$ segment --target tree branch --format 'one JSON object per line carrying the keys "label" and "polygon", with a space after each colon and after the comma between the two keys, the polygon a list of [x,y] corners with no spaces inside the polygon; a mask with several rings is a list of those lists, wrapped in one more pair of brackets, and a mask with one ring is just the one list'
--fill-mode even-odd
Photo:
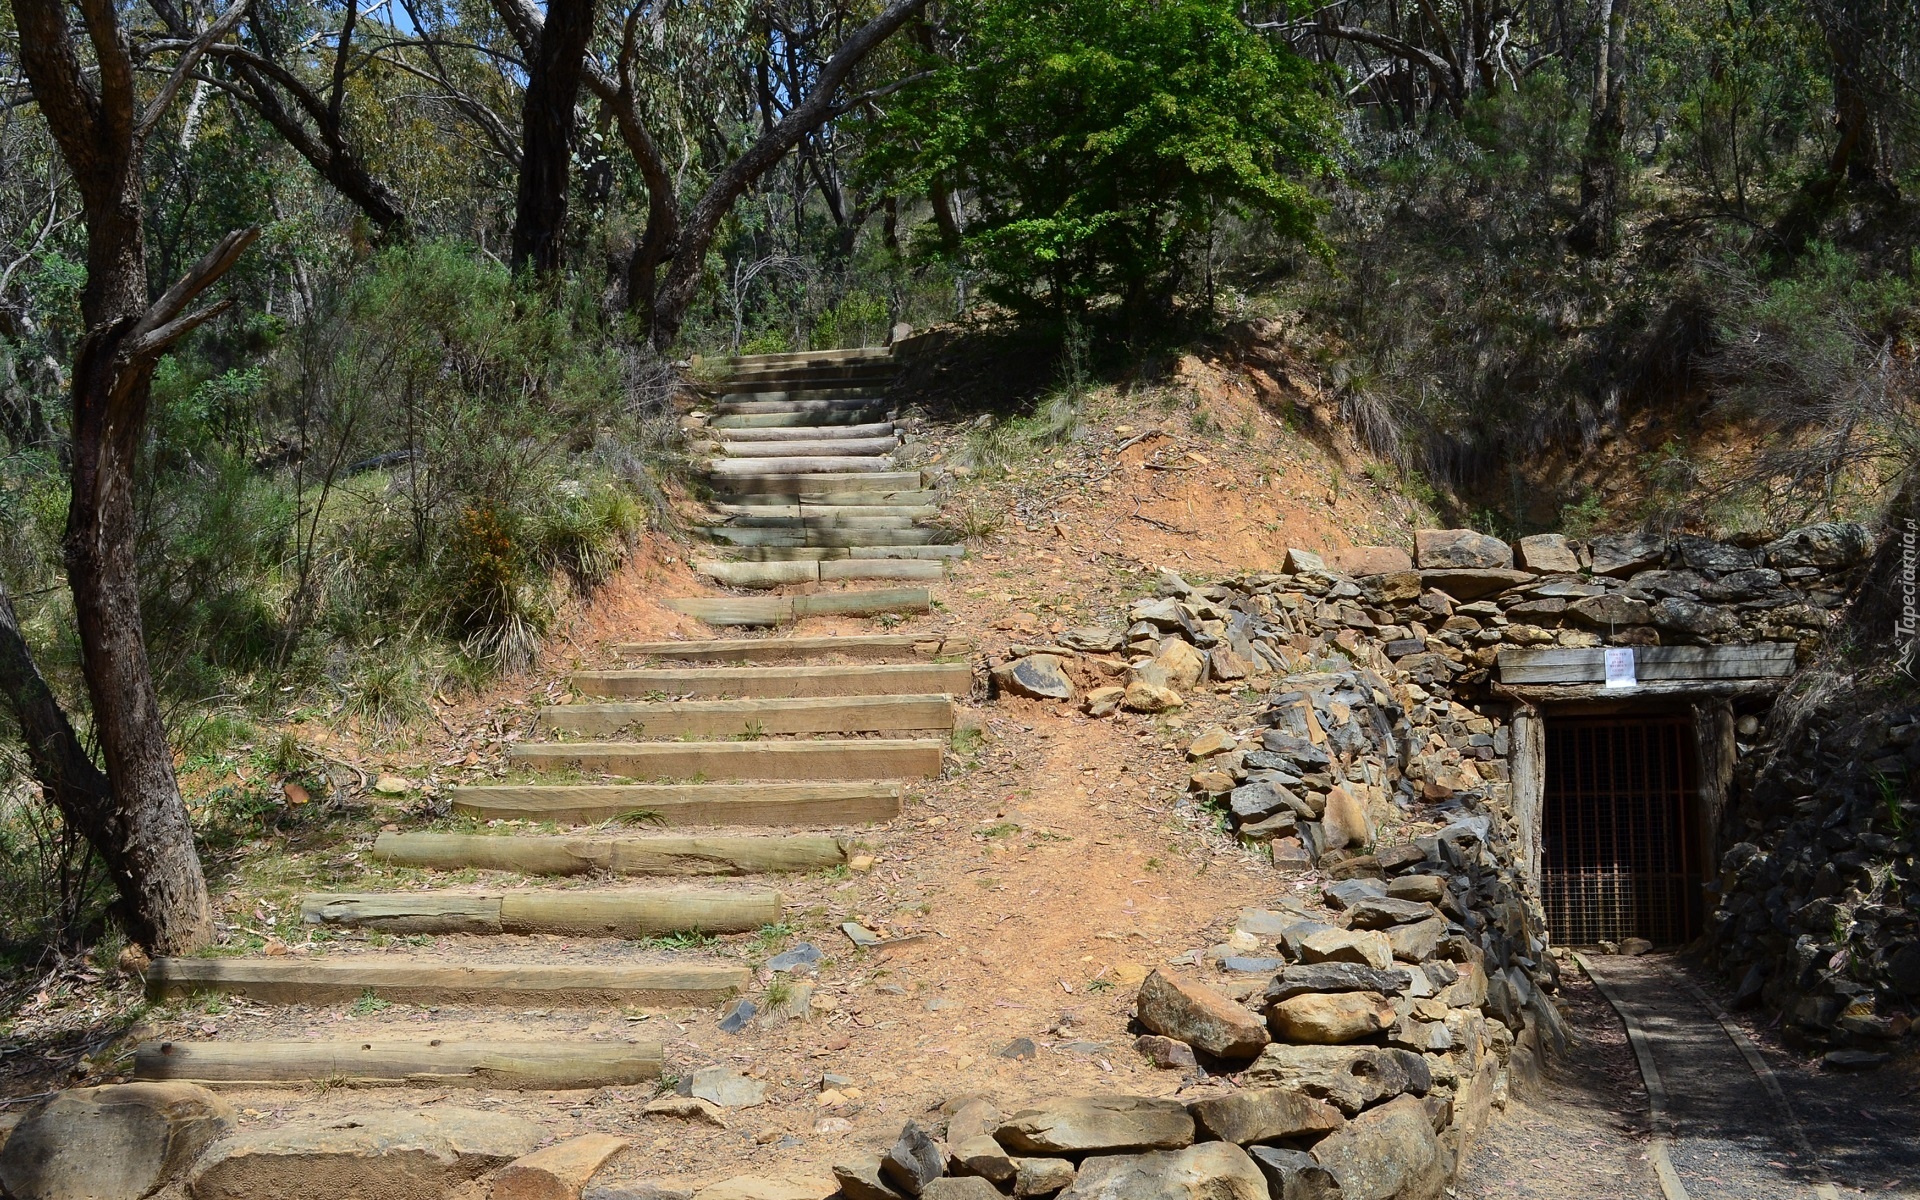
{"label": "tree branch", "polygon": [[144,138],[163,116],[183,85],[192,75],[198,63],[212,45],[232,32],[247,9],[249,0],[235,0],[206,31],[186,45],[178,63],[138,121],[136,137]]}

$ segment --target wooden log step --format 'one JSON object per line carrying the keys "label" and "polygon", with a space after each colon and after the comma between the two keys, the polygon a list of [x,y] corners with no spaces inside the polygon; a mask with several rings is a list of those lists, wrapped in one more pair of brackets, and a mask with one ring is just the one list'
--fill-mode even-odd
{"label": "wooden log step", "polygon": [[801,488],[789,493],[729,493],[724,500],[716,500],[716,505],[744,506],[748,507],[787,506],[849,508],[895,507],[938,508],[940,496],[934,491],[876,489],[861,491],[822,492]]}
{"label": "wooden log step", "polygon": [[579,769],[635,779],[760,780],[931,779],[940,773],[945,742],[932,739],[875,739],[802,741],[621,743],[517,743],[508,750],[513,764],[532,769]]}
{"label": "wooden log step", "polygon": [[944,563],[936,559],[893,559],[861,556],[817,562],[821,582],[875,580],[916,580],[936,582],[945,580],[947,569]]}
{"label": "wooden log step", "polygon": [[729,394],[764,392],[801,392],[838,388],[856,388],[871,393],[885,390],[897,373],[890,368],[861,367],[827,370],[779,370],[747,373],[728,380],[723,384]]}
{"label": "wooden log step", "polygon": [[432,1038],[412,1040],[217,1042],[158,1041],[142,1043],[135,1050],[133,1078],[142,1081],[175,1081],[209,1085],[342,1084],[350,1086],[405,1085],[502,1089],[570,1090],[629,1085],[660,1077],[664,1058],[659,1043],[446,1041]]}
{"label": "wooden log step", "polygon": [[823,413],[810,413],[795,411],[771,411],[724,415],[712,418],[707,424],[709,430],[723,430],[732,433],[750,430],[776,430],[780,429],[815,430],[839,426],[859,426],[878,422],[888,416],[890,410],[877,403],[870,407]]}
{"label": "wooden log step", "polygon": [[756,391],[740,391],[723,396],[713,407],[714,418],[742,415],[774,413],[793,413],[820,414],[870,411],[887,407],[889,401],[870,390],[843,390],[839,392],[793,393],[763,390]]}
{"label": "wooden log step", "polygon": [[[880,493],[893,496],[903,492],[920,492],[923,488],[921,473],[916,471],[839,472],[804,474],[721,475],[709,477],[707,481],[716,494],[738,495],[745,494],[783,493],[805,497],[867,493]],[[860,501],[836,499],[834,503],[856,503]],[[887,503],[900,502],[890,498]]]}
{"label": "wooden log step", "polygon": [[952,702],[947,695],[884,695],[558,705],[542,707],[538,718],[543,728],[594,737],[609,737],[629,730],[634,737],[673,737],[685,735],[732,737],[753,734],[844,733],[945,730],[953,728]]}
{"label": "wooden log step", "polygon": [[717,503],[712,506],[717,513],[737,521],[776,518],[841,521],[875,519],[929,520],[938,516],[940,508],[933,504],[814,504],[796,499],[786,503],[759,504]]}
{"label": "wooden log step", "polygon": [[889,420],[869,423],[837,426],[803,427],[723,428],[722,440],[742,442],[782,442],[814,440],[855,440],[895,435],[896,424]]}
{"label": "wooden log step", "polygon": [[842,559],[745,562],[696,561],[692,568],[698,573],[728,586],[755,589],[828,581],[903,580],[942,581],[947,573],[944,564],[935,560],[900,560],[850,557]]}
{"label": "wooden log step", "polygon": [[452,810],[484,819],[523,819],[585,824],[611,820],[635,820],[668,826],[787,825],[839,826],[884,823],[898,817],[903,803],[902,788],[893,782],[814,783],[581,785],[492,785],[452,788]]}
{"label": "wooden log step", "polygon": [[842,547],[933,544],[944,535],[943,531],[924,527],[876,528],[858,527],[844,528],[833,526],[770,527],[725,525],[697,527],[692,530],[714,541],[735,545],[812,546]]}
{"label": "wooden log step", "polygon": [[303,923],[398,933],[551,934],[571,936],[639,938],[677,932],[740,933],[780,922],[783,902],[779,892],[763,889],[739,892],[697,891],[523,891],[483,894],[418,891],[395,893],[343,893],[302,896],[301,913]]}
{"label": "wooden log step", "polygon": [[729,547],[728,551],[736,561],[769,562],[810,560],[817,561],[836,561],[849,559],[950,560],[962,558],[966,548],[958,544],[932,544],[934,545],[825,547],[821,546],[763,546]]}
{"label": "wooden log step", "polygon": [[738,441],[724,437],[717,442],[720,453],[730,458],[746,458],[775,456],[794,457],[842,456],[851,457],[890,454],[899,448],[901,441],[895,434],[882,436],[853,438],[813,438],[776,441]]}
{"label": "wooden log step", "polygon": [[[825,529],[830,528],[853,529],[905,529],[914,527],[914,518],[903,516],[873,515],[817,515],[798,506],[793,507],[801,510],[792,515],[732,515],[728,521],[728,527],[741,528]],[[849,512],[859,514],[863,511],[852,507]]]}
{"label": "wooden log step", "polygon": [[738,667],[648,668],[579,671],[569,677],[574,689],[585,695],[630,698],[657,695],[701,699],[767,699],[805,697],[968,695],[972,686],[971,667],[965,663],[903,663],[893,664],[821,665]]}
{"label": "wooden log step", "polygon": [[793,475],[798,474],[833,473],[893,472],[896,465],[892,455],[858,456],[843,456],[829,454],[814,456],[723,458],[708,459],[706,470],[711,474],[722,476],[763,476],[773,474]]}
{"label": "wooden log step", "polygon": [[898,588],[867,591],[852,591],[795,596],[763,597],[701,597],[664,599],[663,604],[671,610],[719,627],[736,626],[754,627],[777,625],[814,615],[870,615],[889,612],[930,612],[931,594],[924,588]]}
{"label": "wooden log step", "polygon": [[372,853],[379,860],[404,866],[444,870],[478,869],[557,876],[603,873],[631,876],[709,876],[818,870],[837,866],[847,859],[847,841],[830,835],[755,836],[665,835],[642,837],[590,836],[541,836],[410,832],[378,834]]}
{"label": "wooden log step", "polygon": [[892,634],[843,636],[746,638],[630,643],[614,643],[610,651],[623,659],[698,662],[786,662],[824,655],[839,655],[850,658],[910,660],[972,653],[972,642],[966,638],[935,635]]}
{"label": "wooden log step", "polygon": [[203,992],[234,994],[269,1003],[328,1004],[356,1001],[369,992],[386,1000],[421,1004],[458,1003],[537,1006],[704,1005],[722,1000],[751,984],[751,970],[743,965],[703,962],[592,965],[588,964],[528,963],[456,964],[382,953],[305,958],[164,958],[153,960],[146,973],[146,990],[152,1000],[171,999]]}
{"label": "wooden log step", "polygon": [[890,346],[780,352],[750,355],[734,355],[725,360],[731,367],[744,370],[772,364],[800,364],[878,361],[892,362],[892,350]]}

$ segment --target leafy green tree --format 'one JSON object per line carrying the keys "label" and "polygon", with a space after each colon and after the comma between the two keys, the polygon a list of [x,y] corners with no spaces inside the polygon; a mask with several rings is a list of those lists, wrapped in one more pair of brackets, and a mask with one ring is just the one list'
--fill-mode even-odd
{"label": "leafy green tree", "polygon": [[1317,244],[1311,177],[1329,173],[1336,132],[1329,107],[1315,88],[1317,68],[1247,27],[1227,0],[964,0],[948,9],[939,35],[946,48],[881,117],[867,168],[903,191],[958,197],[963,209],[946,249],[966,254],[990,275],[989,295],[1015,308],[1074,312],[1103,296],[1120,296],[1132,322],[1168,305],[1187,279],[1192,253],[1225,213],[1264,219],[1278,236]]}

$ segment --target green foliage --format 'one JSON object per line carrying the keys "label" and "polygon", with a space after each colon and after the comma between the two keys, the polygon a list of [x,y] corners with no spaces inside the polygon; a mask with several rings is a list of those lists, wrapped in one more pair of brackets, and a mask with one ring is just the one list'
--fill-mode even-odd
{"label": "green foliage", "polygon": [[903,91],[877,132],[867,169],[902,190],[922,193],[935,186],[968,189],[974,205],[962,245],[950,247],[987,271],[993,297],[1020,310],[1078,311],[1099,298],[1119,295],[1133,314],[1164,307],[1190,278],[1188,259],[1226,214],[1257,216],[1278,237],[1314,242],[1314,216],[1320,207],[1308,180],[1329,170],[1334,128],[1308,65],[1245,27],[1235,5],[1213,0],[964,0],[945,15],[953,53],[929,64],[930,78]]}

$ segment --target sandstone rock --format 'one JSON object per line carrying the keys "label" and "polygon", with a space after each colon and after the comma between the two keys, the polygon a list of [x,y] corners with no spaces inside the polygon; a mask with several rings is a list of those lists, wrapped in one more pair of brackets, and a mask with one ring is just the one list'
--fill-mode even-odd
{"label": "sandstone rock", "polygon": [[1268,1010],[1269,1020],[1277,1037],[1288,1042],[1325,1045],[1343,1044],[1385,1030],[1395,1022],[1395,1011],[1381,994],[1370,992],[1304,993],[1275,1003]]}
{"label": "sandstone rock", "polygon": [[1537,577],[1529,572],[1506,568],[1471,569],[1467,568],[1443,568],[1421,571],[1423,584],[1461,602],[1469,602],[1496,595],[1520,584],[1532,582]]}
{"label": "sandstone rock", "polygon": [[1380,970],[1349,962],[1328,962],[1318,964],[1289,966],[1276,976],[1266,988],[1265,999],[1270,1004],[1308,993],[1334,993],[1354,991],[1368,991],[1392,994],[1406,991],[1412,982],[1411,972],[1398,969]]}
{"label": "sandstone rock", "polygon": [[832,1174],[846,1200],[900,1200],[901,1194],[887,1180],[881,1170],[881,1159],[876,1155],[834,1164]]}
{"label": "sandstone rock", "polygon": [[12,1131],[0,1153],[0,1187],[17,1200],[142,1200],[184,1172],[202,1150],[231,1127],[237,1117],[231,1106],[203,1087],[175,1082],[146,1082],[66,1090],[35,1106]]}
{"label": "sandstone rock", "polygon": [[1225,771],[1216,769],[1209,769],[1195,772],[1189,777],[1189,792],[1216,795],[1231,791],[1234,787],[1233,775]]}
{"label": "sandstone rock", "polygon": [[1564,536],[1550,533],[1523,537],[1517,542],[1518,565],[1528,570],[1544,574],[1577,572],[1580,568],[1578,557]]}
{"label": "sandstone rock", "polygon": [[1364,806],[1344,787],[1336,786],[1328,790],[1325,810],[1321,815],[1324,849],[1337,849],[1368,844],[1373,838],[1372,824],[1367,816]]}
{"label": "sandstone rock", "polygon": [[985,1178],[972,1176],[940,1178],[929,1182],[925,1190],[920,1193],[924,1200],[1002,1200],[1003,1193]]}
{"label": "sandstone rock", "polygon": [[1144,680],[1135,679],[1124,688],[1123,706],[1131,711],[1150,713],[1162,712],[1183,706],[1184,701],[1178,692],[1171,687],[1154,685]]}
{"label": "sandstone rock", "polygon": [[1487,569],[1509,568],[1513,566],[1513,550],[1503,541],[1471,530],[1455,529],[1451,530],[1418,530],[1415,534],[1415,562],[1420,569],[1452,568]]}
{"label": "sandstone rock", "polygon": [[944,1174],[946,1156],[931,1135],[914,1121],[905,1124],[893,1146],[882,1158],[881,1169],[891,1184],[910,1195],[919,1196],[928,1183]]}
{"label": "sandstone rock", "polygon": [[1339,1184],[1330,1171],[1318,1164],[1310,1154],[1301,1151],[1269,1146],[1249,1147],[1249,1154],[1267,1179],[1272,1200],[1340,1200],[1341,1194]]}
{"label": "sandstone rock", "polygon": [[1375,930],[1389,928],[1432,918],[1438,915],[1432,904],[1425,902],[1388,898],[1362,900],[1348,911],[1353,928]]}
{"label": "sandstone rock", "polygon": [[1591,570],[1596,576],[1625,576],[1644,568],[1657,565],[1665,559],[1666,543],[1662,536],[1636,533],[1595,537],[1591,543]]}
{"label": "sandstone rock", "polygon": [[[582,1200],[692,1200],[693,1193],[683,1188],[673,1187],[649,1181],[629,1181],[627,1182],[590,1185],[583,1194]],[[892,1200],[892,1198],[879,1198],[879,1200]]]}
{"label": "sandstone rock", "polygon": [[1327,563],[1320,554],[1300,548],[1288,548],[1283,563],[1283,570],[1290,574],[1313,572],[1324,573],[1327,569]]}
{"label": "sandstone rock", "polygon": [[1135,1039],[1134,1048],[1151,1062],[1157,1069],[1192,1071],[1198,1066],[1192,1048],[1185,1043],[1174,1038],[1147,1033]]}
{"label": "sandstone rock", "polygon": [[1738,621],[1734,614],[1721,607],[1668,596],[1651,605],[1650,614],[1651,620],[1662,628],[1704,637],[1728,633],[1738,628]]}
{"label": "sandstone rock", "polygon": [[1439,876],[1422,874],[1400,876],[1387,883],[1387,896],[1397,899],[1430,902],[1438,902],[1445,893],[1445,879]]}
{"label": "sandstone rock", "polygon": [[644,1116],[657,1116],[691,1120],[722,1128],[727,1127],[723,1109],[707,1100],[690,1096],[670,1095],[660,1097],[646,1104],[641,1111]]}
{"label": "sandstone rock", "polygon": [[1720,574],[1755,568],[1760,565],[1754,552],[1731,544],[1693,535],[1679,535],[1672,539],[1671,549],[1685,567],[1695,571],[1702,571]]}
{"label": "sandstone rock", "polygon": [[1339,1127],[1345,1120],[1338,1110],[1324,1102],[1286,1088],[1247,1089],[1191,1102],[1188,1106],[1200,1130],[1220,1140],[1242,1145],[1291,1137],[1320,1135]]}
{"label": "sandstone rock", "polygon": [[1111,715],[1119,710],[1127,694],[1127,688],[1116,686],[1108,686],[1091,689],[1084,698],[1084,706],[1087,713],[1095,717],[1103,717]]}
{"label": "sandstone rock", "polygon": [[1002,1121],[1002,1113],[992,1102],[983,1096],[972,1096],[952,1105],[945,1135],[950,1142],[957,1143],[983,1137],[990,1138]]}
{"label": "sandstone rock", "polygon": [[1339,910],[1346,910],[1363,901],[1373,899],[1384,899],[1387,894],[1386,885],[1383,880],[1368,878],[1349,878],[1327,884],[1322,888],[1323,897],[1330,906]]}
{"label": "sandstone rock", "polygon": [[1310,933],[1299,941],[1299,956],[1305,963],[1338,962],[1353,962],[1383,970],[1390,968],[1393,962],[1392,946],[1385,935],[1377,932],[1328,929]]}
{"label": "sandstone rock", "polygon": [[1033,654],[993,667],[992,677],[998,689],[1017,695],[1040,699],[1071,700],[1076,693],[1057,656],[1049,654]]}
{"label": "sandstone rock", "polygon": [[1177,691],[1192,688],[1204,679],[1207,666],[1206,658],[1189,643],[1178,638],[1168,638],[1163,642],[1159,653],[1155,655],[1154,662],[1167,672],[1167,685]]}
{"label": "sandstone rock", "polygon": [[693,1200],[828,1200],[837,1194],[839,1185],[835,1179],[801,1174],[788,1174],[773,1176],[738,1176],[703,1188],[695,1193]]}
{"label": "sandstone rock", "polygon": [[1780,568],[1805,567],[1831,568],[1850,565],[1864,560],[1872,549],[1871,538],[1864,527],[1854,522],[1830,523],[1812,525],[1793,530],[1762,547],[1761,552],[1770,565]]}
{"label": "sandstone rock", "polygon": [[1269,816],[1243,824],[1236,832],[1243,842],[1262,843],[1294,835],[1298,826],[1298,817],[1291,812],[1277,812]]}
{"label": "sandstone rock", "polygon": [[677,1088],[678,1094],[707,1101],[723,1108],[738,1108],[755,1107],[766,1101],[767,1084],[763,1081],[750,1078],[730,1068],[718,1067],[706,1067],[697,1069],[681,1079]]}
{"label": "sandstone rock", "polygon": [[1014,1159],[990,1136],[973,1136],[963,1140],[950,1140],[948,1153],[950,1170],[954,1175],[974,1175],[1002,1184],[1012,1179],[1016,1169]]}
{"label": "sandstone rock", "polygon": [[1414,564],[1412,558],[1402,548],[1382,546],[1362,546],[1332,551],[1327,557],[1330,564],[1337,571],[1359,578],[1388,575],[1412,570]]}
{"label": "sandstone rock", "polygon": [[1394,956],[1399,961],[1414,963],[1424,962],[1435,954],[1447,931],[1447,921],[1437,916],[1433,916],[1425,920],[1406,925],[1397,926],[1387,931],[1388,940]]}
{"label": "sandstone rock", "polygon": [[1083,1161],[1072,1185],[1059,1194],[1061,1200],[1269,1200],[1265,1178],[1245,1151],[1228,1142],[1208,1142],[1182,1150],[1121,1156],[1094,1156]]}
{"label": "sandstone rock", "polygon": [[1224,728],[1216,726],[1202,734],[1187,746],[1186,755],[1190,761],[1197,761],[1230,751],[1238,746],[1237,740]]}
{"label": "sandstone rock", "polygon": [[1032,1197],[1049,1196],[1071,1185],[1077,1175],[1074,1165],[1066,1160],[1054,1158],[1019,1158],[1013,1185],[1013,1194],[1018,1197]]}
{"label": "sandstone rock", "polygon": [[1156,970],[1142,983],[1137,999],[1137,1014],[1142,1025],[1153,1032],[1178,1039],[1203,1052],[1223,1058],[1244,1058],[1257,1054],[1269,1039],[1265,1028],[1254,1015],[1218,991],[1203,985],[1183,982]]}
{"label": "sandstone rock", "polygon": [[190,1193],[198,1200],[437,1200],[461,1184],[536,1149],[545,1134],[540,1126],[517,1117],[462,1108],[437,1106],[418,1110],[376,1110],[348,1116],[299,1120],[271,1129],[243,1130],[215,1141],[194,1165],[190,1178]]}
{"label": "sandstone rock", "polygon": [[1566,611],[1569,618],[1600,629],[1616,629],[1620,627],[1647,624],[1652,620],[1651,607],[1644,602],[1617,595],[1605,595],[1584,598],[1570,603]]}
{"label": "sandstone rock", "polygon": [[1274,1043],[1241,1075],[1243,1086],[1274,1086],[1291,1088],[1333,1104],[1349,1117],[1375,1102],[1412,1090],[1418,1082],[1423,1093],[1427,1083],[1414,1077],[1415,1062],[1422,1073],[1427,1070],[1419,1055],[1381,1047],[1300,1045]]}
{"label": "sandstone rock", "polygon": [[584,1186],[606,1162],[631,1144],[627,1139],[599,1133],[590,1133],[545,1147],[515,1160],[494,1174],[489,1200],[579,1200]]}
{"label": "sandstone rock", "polygon": [[1165,1099],[1118,1095],[1097,1095],[1056,1099],[1013,1114],[995,1134],[999,1143],[1021,1155],[1100,1153],[1185,1148],[1193,1143],[1194,1121],[1179,1102]]}
{"label": "sandstone rock", "polygon": [[1412,1096],[1401,1096],[1355,1118],[1316,1144],[1311,1154],[1340,1181],[1342,1200],[1437,1200],[1444,1190],[1447,1175],[1440,1148],[1425,1107]]}
{"label": "sandstone rock", "polygon": [[1071,649],[1092,653],[1113,653],[1123,649],[1126,639],[1121,632],[1098,626],[1083,626],[1067,629],[1058,636],[1059,643]]}
{"label": "sandstone rock", "polygon": [[1260,820],[1284,810],[1296,812],[1305,805],[1283,786],[1265,781],[1253,781],[1232,789],[1229,800],[1230,811],[1242,821]]}

